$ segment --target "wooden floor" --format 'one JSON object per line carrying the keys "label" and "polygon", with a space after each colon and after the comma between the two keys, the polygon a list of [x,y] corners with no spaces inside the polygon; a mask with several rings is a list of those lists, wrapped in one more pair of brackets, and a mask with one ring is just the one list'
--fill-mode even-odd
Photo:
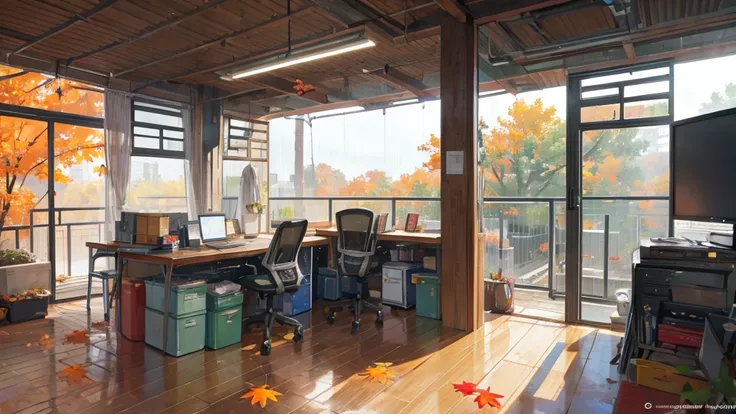
{"label": "wooden floor", "polygon": [[[179,358],[168,357],[146,345],[121,339],[110,329],[96,329],[90,325],[101,320],[100,298],[94,300],[96,307],[88,317],[82,301],[56,305],[48,319],[0,327],[0,413],[235,413],[251,412],[290,413],[355,412],[398,413],[461,413],[478,411],[472,397],[462,397],[450,384],[468,380],[502,395],[503,412],[610,413],[618,390],[618,378],[609,363],[621,334],[582,326],[569,326],[515,316],[491,315],[481,330],[468,334],[442,327],[438,321],[416,317],[413,311],[386,310],[384,328],[377,330],[371,314],[364,315],[360,335],[350,335],[349,315],[340,315],[334,327],[324,322],[318,305],[311,315],[314,326],[306,331],[304,340],[299,346],[283,338],[289,331],[277,327],[271,356],[258,356],[255,344],[261,340],[259,331],[243,335],[242,344],[215,351],[202,351]],[[239,397],[251,387],[268,384],[283,394],[277,403],[269,402],[264,410]],[[396,381],[385,385],[357,375],[372,362],[391,362]],[[69,385],[57,375],[72,364],[85,364],[88,373],[80,384]],[[62,344],[64,333],[76,329],[89,329],[90,344]],[[56,339],[56,345],[47,351],[37,343],[45,333]],[[483,412],[498,412],[495,408],[484,407]]]}

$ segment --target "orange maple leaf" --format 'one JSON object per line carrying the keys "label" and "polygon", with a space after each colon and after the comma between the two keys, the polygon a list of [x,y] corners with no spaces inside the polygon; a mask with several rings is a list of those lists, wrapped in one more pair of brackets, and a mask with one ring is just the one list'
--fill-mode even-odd
{"label": "orange maple leaf", "polygon": [[259,403],[261,408],[265,408],[268,399],[278,403],[276,396],[281,396],[282,394],[276,391],[269,389],[269,385],[263,385],[259,387],[251,387],[249,392],[244,394],[239,398],[244,399],[251,398],[251,405],[253,406]]}
{"label": "orange maple leaf", "polygon": [[61,283],[65,282],[68,279],[67,276],[62,274],[56,277],[56,282]]}
{"label": "orange maple leaf", "polygon": [[85,376],[87,372],[87,368],[79,364],[75,364],[66,368],[60,373],[59,372],[59,377],[66,377],[67,384],[71,385],[75,383],[80,383]]}
{"label": "orange maple leaf", "polygon": [[48,335],[49,334],[45,334],[40,338],[39,343],[40,346],[45,348],[46,349],[50,349],[54,347],[55,345],[55,340]]}
{"label": "orange maple leaf", "polygon": [[83,329],[79,330],[76,330],[65,334],[65,338],[63,342],[65,344],[88,344],[89,342],[88,331]]}
{"label": "orange maple leaf", "polygon": [[395,378],[395,374],[388,370],[388,367],[392,365],[391,363],[385,363],[377,362],[372,364],[368,367],[361,373],[358,375],[364,376],[368,376],[369,381],[375,379],[382,384],[386,384],[391,378]]}
{"label": "orange maple leaf", "polygon": [[92,323],[92,328],[103,331],[107,329],[109,325],[108,322],[103,320],[98,322]]}
{"label": "orange maple leaf", "polygon": [[479,394],[474,401],[477,403],[479,408],[483,408],[486,404],[492,407],[501,408],[500,402],[496,399],[505,397],[503,395],[495,394],[490,392],[490,386],[486,390],[480,389],[478,390]]}
{"label": "orange maple leaf", "polygon": [[465,396],[473,395],[477,391],[476,384],[463,381],[461,384],[452,384],[456,392],[460,392]]}

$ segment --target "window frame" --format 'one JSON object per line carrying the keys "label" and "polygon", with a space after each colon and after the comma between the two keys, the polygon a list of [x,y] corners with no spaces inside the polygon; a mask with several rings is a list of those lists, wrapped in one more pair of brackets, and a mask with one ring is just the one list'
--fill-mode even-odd
{"label": "window frame", "polygon": [[[268,122],[248,119],[230,114],[223,114],[223,129],[222,133],[223,143],[223,160],[259,162],[264,162],[268,163],[270,156],[270,127]],[[253,143],[261,144],[265,144],[265,148],[254,148],[258,151],[265,151],[265,157],[256,157],[252,156],[254,150]],[[240,121],[252,125],[248,127],[235,127],[231,126],[231,120]],[[231,140],[246,141],[247,147],[232,147]],[[237,150],[241,150],[245,149],[247,155],[228,154],[231,148]],[[231,129],[243,131],[248,135],[241,136],[231,135]],[[265,125],[265,130],[256,129],[251,126],[255,124]],[[265,135],[265,138],[254,137],[257,135]]]}
{"label": "window frame", "polygon": [[[141,99],[131,99],[131,156],[140,156],[162,158],[186,159],[186,144],[185,131],[184,127],[176,127],[134,120],[136,110],[167,116],[173,116],[181,118],[183,123],[183,110],[182,108],[157,102],[151,102]],[[157,139],[159,145],[158,149],[135,147],[136,137],[152,139]],[[165,141],[170,141],[182,143],[182,151],[164,149],[164,145]],[[158,130],[158,136],[139,134],[135,133],[136,127]],[[181,132],[182,139],[169,137],[165,137],[165,131]],[[171,108],[171,111],[142,105],[135,105],[139,103]]]}

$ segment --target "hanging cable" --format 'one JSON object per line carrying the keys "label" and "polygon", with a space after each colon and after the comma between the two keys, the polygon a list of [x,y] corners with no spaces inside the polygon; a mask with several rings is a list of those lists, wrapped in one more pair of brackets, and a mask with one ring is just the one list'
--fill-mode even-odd
{"label": "hanging cable", "polygon": [[291,55],[292,48],[291,37],[291,0],[287,0],[287,20],[288,18],[287,27],[287,37],[288,49],[287,56]]}

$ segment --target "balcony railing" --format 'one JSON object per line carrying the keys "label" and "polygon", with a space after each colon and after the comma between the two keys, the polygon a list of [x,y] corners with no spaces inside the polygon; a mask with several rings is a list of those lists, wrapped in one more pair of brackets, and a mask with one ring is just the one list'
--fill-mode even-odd
{"label": "balcony railing", "polygon": [[[485,235],[484,275],[487,279],[494,272],[515,279],[516,286],[546,290],[551,297],[564,295],[566,259],[565,197],[528,198],[524,197],[485,197],[481,230]],[[582,293],[583,297],[611,301],[617,288],[631,288],[631,256],[642,238],[668,235],[668,196],[633,196],[587,197],[583,199],[583,272]],[[272,197],[268,206],[272,221],[305,218],[311,221],[334,221],[336,211],[351,207],[367,207],[378,213],[389,213],[390,222],[400,225],[407,212],[418,212],[425,231],[440,231],[440,198],[434,197]],[[225,197],[223,201],[223,210],[230,218],[234,214],[237,197]]]}
{"label": "balcony railing", "polygon": [[[61,207],[54,210],[54,221],[56,229],[56,265],[57,273],[68,276],[87,275],[88,266],[88,256],[85,242],[92,240],[103,240],[104,220],[94,219],[89,220],[86,216],[93,212],[104,212],[104,207]],[[30,211],[28,225],[11,225],[3,227],[3,239],[10,232],[13,236],[13,243],[16,249],[24,248],[44,260],[48,260],[48,242],[49,212],[45,209],[34,209]],[[60,259],[66,263],[59,263]],[[79,216],[84,216],[80,221]]]}

